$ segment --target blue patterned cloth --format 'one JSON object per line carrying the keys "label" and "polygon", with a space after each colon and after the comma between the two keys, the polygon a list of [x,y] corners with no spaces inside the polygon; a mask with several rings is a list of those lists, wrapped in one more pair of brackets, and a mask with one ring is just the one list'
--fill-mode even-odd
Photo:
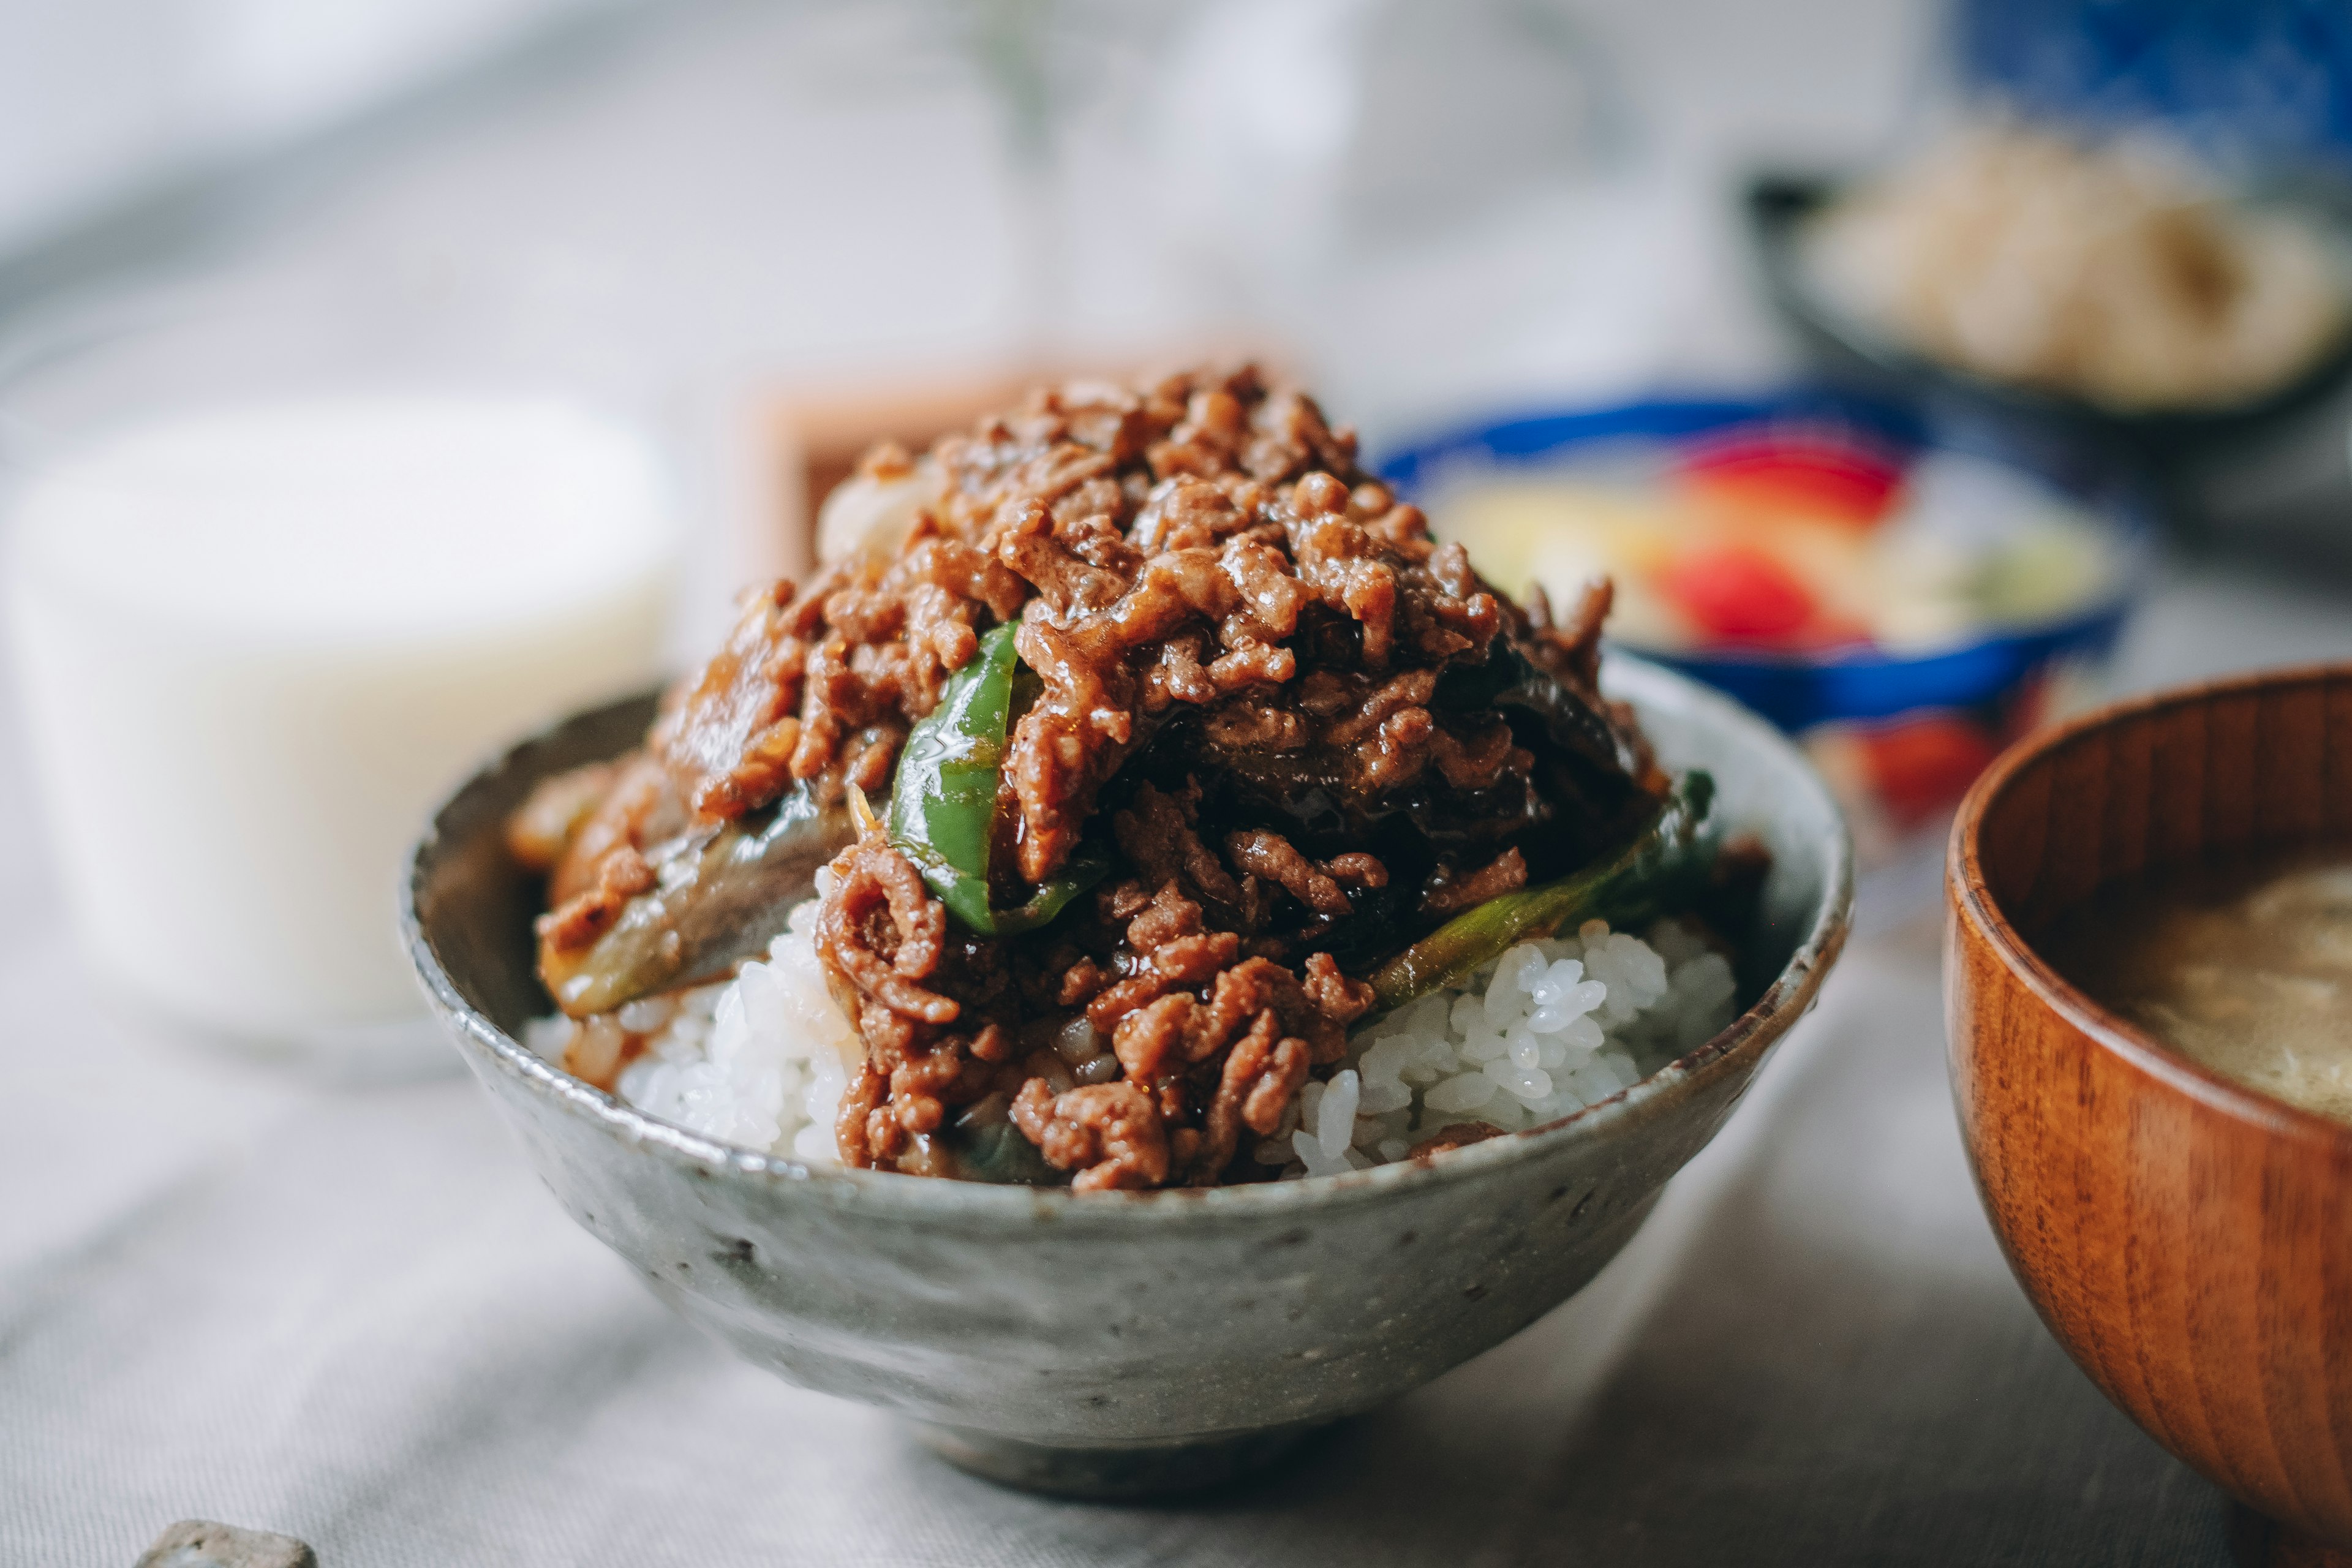
{"label": "blue patterned cloth", "polygon": [[2352,6],[2342,0],[1958,0],[1953,18],[1955,66],[1964,89],[2008,102],[2031,116],[2112,130],[2155,122],[2218,162],[2242,166],[2318,164],[2352,178]]}

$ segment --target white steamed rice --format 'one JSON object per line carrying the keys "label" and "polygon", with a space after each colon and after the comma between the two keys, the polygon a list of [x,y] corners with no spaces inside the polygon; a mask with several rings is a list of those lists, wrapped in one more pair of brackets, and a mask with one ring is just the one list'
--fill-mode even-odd
{"label": "white steamed rice", "polygon": [[[1416,1001],[1360,1031],[1338,1072],[1304,1087],[1276,1136],[1259,1142],[1254,1156],[1286,1177],[1334,1173],[1403,1158],[1412,1145],[1449,1126],[1479,1121],[1507,1131],[1542,1124],[1614,1095],[1724,1028],[1735,1016],[1733,974],[1726,960],[1675,921],[1654,924],[1644,941],[1590,921],[1573,937],[1517,944],[1463,987]],[[622,1009],[617,1027],[646,1036],[646,1049],[620,1073],[619,1096],[654,1117],[734,1145],[816,1161],[835,1158],[834,1114],[862,1046],[826,987],[814,947],[816,900],[797,907],[763,962],[745,963],[733,979]],[[531,1024],[525,1043],[559,1065],[580,1026],[559,1016]]]}
{"label": "white steamed rice", "polygon": [[1293,1110],[1297,1126],[1258,1144],[1256,1158],[1290,1174],[1328,1174],[1403,1158],[1413,1144],[1452,1124],[1482,1121],[1507,1131],[1549,1122],[1622,1091],[1727,1026],[1734,1016],[1735,980],[1727,961],[1675,921],[1659,921],[1643,941],[1595,920],[1570,938],[1519,943],[1463,987],[1423,998],[1366,1027],[1351,1042],[1349,1057],[1328,1081],[1305,1085]]}
{"label": "white steamed rice", "polygon": [[[620,1074],[616,1089],[622,1100],[663,1121],[737,1146],[820,1161],[836,1158],[833,1117],[848,1080],[848,1065],[862,1058],[863,1045],[827,988],[814,946],[817,902],[811,899],[791,910],[788,930],[772,942],[768,960],[741,964],[733,979],[681,992],[672,999],[631,1004],[616,1015],[621,1028],[646,1033],[646,1049]],[[560,1015],[529,1025],[525,1044],[560,1065],[580,1026]]]}

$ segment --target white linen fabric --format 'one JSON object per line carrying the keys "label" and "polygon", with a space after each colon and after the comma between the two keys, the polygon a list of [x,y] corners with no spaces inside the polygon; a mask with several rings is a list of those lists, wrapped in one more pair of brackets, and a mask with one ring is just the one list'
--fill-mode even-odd
{"label": "white linen fabric", "polygon": [[[2111,1409],[2045,1333],[2005,1268],[1971,1191],[1945,1082],[1933,931],[1859,942],[1718,1142],[1675,1182],[1645,1231],[1588,1291],[1509,1343],[1236,1489],[1150,1508],[1072,1505],[1012,1494],[942,1468],[882,1414],[788,1388],[679,1325],[542,1191],[481,1094],[462,1078],[361,1093],[293,1081],[102,1009],[64,942],[5,697],[0,701],[0,1566],[117,1568],[175,1519],[198,1515],[304,1537],[327,1568],[737,1564],[1444,1564],[2224,1563],[2226,1504]],[[877,26],[866,6],[705,6],[678,33],[541,83],[379,161],[364,178],[284,203],[278,226],[221,264],[251,281],[400,264],[436,277],[448,248],[550,279],[548,305],[608,293],[616,381],[706,386],[724,369],[838,365],[862,353],[1003,347],[992,244],[1003,202],[985,100],[917,70],[833,69],[816,42]],[[1791,123],[1860,146],[1909,90],[1893,31],[1905,7],[1710,7],[1718,48],[1688,49],[1689,7],[1616,7],[1684,85],[1653,117],[1698,150],[1666,172],[1694,234],[1633,248],[1674,263],[1654,292],[1561,290],[1559,250],[1527,270],[1532,291],[1591,309],[1521,321],[1516,295],[1451,289],[1511,330],[1447,335],[1519,354],[1520,385],[1570,386],[1619,317],[1658,329],[1644,363],[1663,380],[1773,364],[1714,179]],[[2200,566],[2135,623],[2126,685],[2352,651],[2352,617],[2326,588]],[[1070,139],[1089,215],[1066,317],[1142,338],[1193,330],[1199,307],[1119,220],[1157,195],[1097,136]],[[711,550],[693,593],[718,607],[740,574]]]}
{"label": "white linen fabric", "polygon": [[1038,1500],[960,1476],[914,1447],[887,1415],[793,1389],[735,1360],[667,1315],[626,1268],[561,1214],[468,1079],[362,1091],[310,1088],[92,1010],[59,939],[17,921],[3,981],[18,1017],[0,1043],[0,1563],[124,1565],[170,1521],[193,1514],[300,1535],[331,1568],[481,1564],[940,1563],[2221,1563],[2224,1503],[2113,1412],[2045,1334],[2005,1270],[1970,1190],[1944,1081],[1934,943],[1922,934],[1859,946],[1715,1146],[1676,1183],[1649,1227],[1591,1289],[1516,1340],[1246,1484],[1187,1502],[1118,1508]]}

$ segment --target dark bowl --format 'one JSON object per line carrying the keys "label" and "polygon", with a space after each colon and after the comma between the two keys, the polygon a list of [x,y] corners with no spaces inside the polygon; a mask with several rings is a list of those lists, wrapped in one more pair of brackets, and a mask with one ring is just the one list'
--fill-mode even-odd
{"label": "dark bowl", "polygon": [[[1850,182],[1831,177],[1771,173],[1752,179],[1744,197],[1747,224],[1765,291],[1779,313],[1797,332],[1826,374],[1924,404],[1946,416],[1986,418],[2012,433],[2094,452],[2147,472],[2165,473],[2198,449],[2249,437],[2318,403],[2352,371],[2352,330],[2301,372],[2269,391],[2236,404],[2125,412],[2061,392],[1988,377],[1909,349],[1821,298],[1804,265],[1801,235],[1808,223],[1840,198]],[[2316,191],[2281,191],[2274,196],[2344,232],[2347,226],[2342,206]]]}

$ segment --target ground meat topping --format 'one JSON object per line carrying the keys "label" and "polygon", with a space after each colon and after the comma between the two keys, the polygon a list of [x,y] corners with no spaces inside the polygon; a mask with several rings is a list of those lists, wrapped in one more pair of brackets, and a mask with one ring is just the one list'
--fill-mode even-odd
{"label": "ground meat topping", "polygon": [[1468,875],[1452,876],[1442,866],[1423,894],[1423,908],[1435,914],[1449,914],[1471,908],[1526,885],[1528,869],[1522,854],[1516,847]]}
{"label": "ground meat topping", "polygon": [[[1459,546],[1433,542],[1422,513],[1358,468],[1353,433],[1330,426],[1312,400],[1244,369],[1177,375],[1138,388],[1067,385],[940,442],[919,463],[893,449],[868,459],[868,480],[920,480],[924,500],[899,551],[839,561],[802,587],[780,581],[748,595],[724,649],[667,700],[644,754],[624,768],[558,859],[561,931],[591,934],[625,903],[653,828],[729,822],[805,790],[821,805],[889,788],[900,746],[992,628],[1013,624],[1021,666],[1003,753],[990,884],[1044,885],[1085,848],[1111,872],[1034,934],[984,936],[950,916],[911,862],[875,830],[834,860],[819,921],[818,952],[868,1051],[842,1101],[836,1142],[849,1163],[953,1174],[972,1128],[1009,1126],[1079,1189],[1214,1183],[1264,1170],[1235,1156],[1244,1132],[1275,1137],[1311,1070],[1337,1063],[1374,996],[1346,972],[1460,908],[1580,860],[1658,782],[1592,687],[1606,587],[1584,595],[1557,629],[1541,601],[1525,616],[1479,582]],[[1512,692],[1532,668],[1574,689],[1580,731]]]}
{"label": "ground meat topping", "polygon": [[934,972],[943,947],[946,909],[929,894],[914,868],[877,832],[872,832],[834,861],[835,888],[824,903],[817,946],[824,959],[861,992],[903,1017],[938,1026],[952,1022],[959,1016],[958,1004],[913,984]]}
{"label": "ground meat topping", "polygon": [[1234,832],[1226,840],[1227,852],[1236,866],[1276,883],[1305,906],[1322,914],[1346,914],[1350,907],[1346,894],[1332,875],[1300,853],[1283,837],[1263,828]]}
{"label": "ground meat topping", "polygon": [[1152,1187],[1165,1183],[1171,1167],[1167,1130],[1158,1107],[1146,1093],[1128,1083],[1078,1087],[1055,1095],[1043,1079],[1032,1079],[1024,1086],[1010,1110],[1014,1124],[1056,1169],[1076,1172],[1071,1186],[1079,1191]]}

